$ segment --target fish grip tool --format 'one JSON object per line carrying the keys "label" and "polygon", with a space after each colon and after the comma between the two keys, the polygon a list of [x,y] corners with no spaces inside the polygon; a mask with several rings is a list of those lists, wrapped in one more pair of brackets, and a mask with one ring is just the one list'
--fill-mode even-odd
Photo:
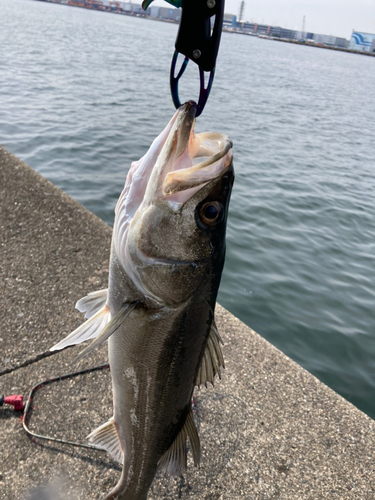
{"label": "fish grip tool", "polygon": [[109,369],[109,364],[107,363],[83,370],[75,372],[72,372],[42,381],[37,384],[30,390],[25,406],[22,418],[22,425],[27,435],[34,441],[35,438],[79,447],[101,451],[105,451],[105,450],[94,445],[74,442],[67,440],[39,434],[34,432],[29,429],[30,417],[30,411],[32,408],[32,401],[35,394],[38,390],[47,385],[56,382],[81,375],[100,370]]}
{"label": "fish grip tool", "polygon": [[[182,9],[181,19],[175,45],[175,51],[172,60],[170,72],[170,87],[173,102],[176,108],[181,107],[181,102],[179,96],[179,81],[183,74],[190,59],[197,64],[199,68],[200,78],[200,91],[196,116],[197,117],[202,113],[210,93],[214,77],[215,71],[216,60],[219,48],[222,30],[225,0],[182,0],[180,4]],[[178,54],[186,56],[176,76],[176,69]],[[210,72],[207,85],[205,83],[205,72]]]}
{"label": "fish grip tool", "polygon": [[[177,109],[182,105],[179,96],[179,81],[183,74],[190,59],[197,64],[199,68],[200,78],[200,92],[197,107],[196,117],[202,113],[210,93],[214,77],[216,61],[220,43],[223,23],[225,0],[165,0],[170,4],[177,8],[181,8],[182,12],[179,28],[175,44],[175,51],[172,60],[170,72],[170,86],[173,103]],[[177,59],[179,54],[186,56],[176,76],[176,71]],[[153,0],[144,0],[142,4],[143,9],[146,10],[151,4]],[[205,83],[205,72],[210,72],[207,85]]]}

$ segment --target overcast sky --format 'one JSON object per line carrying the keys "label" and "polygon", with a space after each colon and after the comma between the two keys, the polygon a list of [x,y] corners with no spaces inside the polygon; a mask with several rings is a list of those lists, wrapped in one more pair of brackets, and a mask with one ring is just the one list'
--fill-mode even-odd
{"label": "overcast sky", "polygon": [[[315,33],[340,36],[350,39],[352,30],[375,33],[375,0],[268,0],[245,0],[244,20],[301,30],[303,18],[305,14],[305,20],[306,31]],[[234,14],[238,16],[240,7],[240,0],[225,0],[225,12]],[[156,0],[154,5],[169,6],[165,1]]]}

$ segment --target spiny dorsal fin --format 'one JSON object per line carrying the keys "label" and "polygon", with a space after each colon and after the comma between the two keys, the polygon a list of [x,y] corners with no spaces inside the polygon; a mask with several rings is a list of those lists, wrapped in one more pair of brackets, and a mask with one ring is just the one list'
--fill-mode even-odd
{"label": "spiny dorsal fin", "polygon": [[108,294],[108,289],[103,289],[93,292],[89,293],[88,295],[80,299],[75,305],[76,309],[82,313],[85,313],[85,318],[88,319],[90,318],[106,305]]}
{"label": "spiny dorsal fin", "polygon": [[64,349],[66,347],[73,345],[80,344],[80,343],[98,336],[111,320],[111,314],[109,309],[106,305],[101,309],[94,315],[84,323],[71,333],[64,339],[55,345],[50,349],[51,351]]}
{"label": "spiny dorsal fin", "polygon": [[116,314],[95,339],[91,344],[87,347],[75,358],[74,363],[80,360],[89,353],[100,345],[106,340],[119,328],[126,318],[130,313],[138,304],[137,302],[130,304],[125,302],[120,309]]}
{"label": "spiny dorsal fin", "polygon": [[213,386],[216,373],[221,379],[221,368],[225,368],[223,355],[221,350],[220,343],[223,343],[218,331],[214,320],[213,320],[205,349],[198,372],[195,383],[199,387],[203,384],[207,386],[207,382],[210,382]]}
{"label": "spiny dorsal fin", "polygon": [[87,438],[90,443],[100,448],[105,450],[118,462],[123,464],[123,457],[124,455],[121,446],[117,430],[114,421],[113,416],[110,420],[93,431]]}
{"label": "spiny dorsal fin", "polygon": [[190,407],[183,426],[176,438],[168,450],[164,454],[159,461],[158,465],[159,469],[165,469],[169,475],[177,475],[186,470],[187,466],[186,449],[186,439],[188,436],[195,466],[198,466],[200,461],[200,441],[193,418],[192,408]]}

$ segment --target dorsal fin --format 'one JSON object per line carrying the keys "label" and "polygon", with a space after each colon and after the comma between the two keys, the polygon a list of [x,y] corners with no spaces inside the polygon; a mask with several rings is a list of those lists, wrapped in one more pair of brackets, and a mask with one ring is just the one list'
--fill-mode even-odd
{"label": "dorsal fin", "polygon": [[166,470],[169,475],[178,475],[187,468],[186,445],[186,439],[188,437],[193,457],[194,463],[198,467],[200,460],[200,441],[193,418],[192,408],[190,407],[183,426],[173,443],[160,459],[157,468]]}
{"label": "dorsal fin", "polygon": [[90,443],[100,448],[105,450],[119,463],[123,464],[123,457],[124,455],[121,446],[117,430],[114,421],[113,416],[110,420],[93,431],[87,438]]}
{"label": "dorsal fin", "polygon": [[218,374],[221,379],[221,368],[225,368],[223,355],[221,350],[220,343],[224,344],[218,332],[214,319],[211,326],[205,349],[198,372],[195,383],[199,387],[203,384],[207,386],[207,382],[209,382],[213,385],[216,374]]}
{"label": "dorsal fin", "polygon": [[77,310],[85,314],[85,318],[88,319],[95,315],[99,310],[103,308],[107,301],[108,293],[108,289],[104,289],[89,293],[88,295],[82,298],[77,302],[75,306]]}

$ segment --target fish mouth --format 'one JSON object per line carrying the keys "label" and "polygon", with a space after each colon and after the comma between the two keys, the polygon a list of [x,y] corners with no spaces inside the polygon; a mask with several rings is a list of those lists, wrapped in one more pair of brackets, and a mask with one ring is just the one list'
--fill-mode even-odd
{"label": "fish mouth", "polygon": [[205,133],[195,134],[194,128],[197,105],[190,100],[179,108],[163,131],[153,142],[147,152],[140,160],[133,162],[127,176],[126,182],[115,209],[115,222],[114,226],[116,255],[120,256],[126,245],[129,228],[134,218],[139,217],[153,205],[160,203],[167,203],[173,212],[178,212],[196,193],[210,182],[219,179],[229,170],[232,159],[232,142],[226,135],[219,133]]}
{"label": "fish mouth", "polygon": [[172,206],[180,206],[188,200],[199,190],[209,182],[222,177],[228,169],[232,160],[232,142],[226,135],[219,133],[205,133],[195,134],[194,129],[197,106],[193,101],[189,101],[180,107],[171,121],[172,126],[160,152],[149,179],[144,200],[145,204],[151,204],[162,200],[167,202]]}

